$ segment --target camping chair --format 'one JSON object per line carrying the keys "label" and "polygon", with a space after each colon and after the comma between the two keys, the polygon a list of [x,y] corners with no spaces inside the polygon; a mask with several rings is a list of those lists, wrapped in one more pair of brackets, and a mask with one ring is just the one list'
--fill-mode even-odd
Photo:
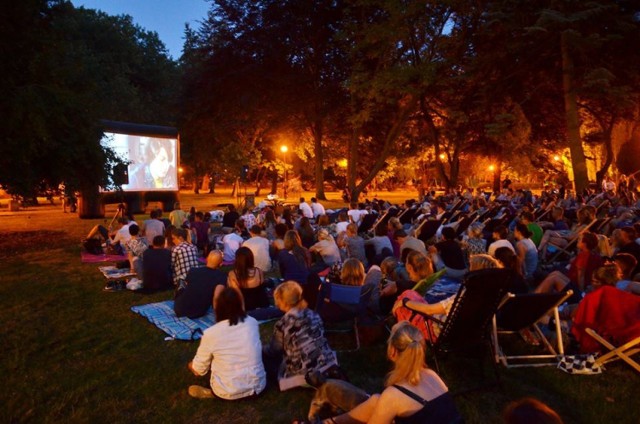
{"label": "camping chair", "polygon": [[456,230],[456,237],[458,237],[462,235],[468,228],[471,224],[477,220],[477,213],[473,212],[460,220]]}
{"label": "camping chair", "polygon": [[321,317],[325,325],[325,332],[330,333],[343,333],[353,331],[355,335],[355,349],[345,350],[348,351],[355,351],[360,349],[360,341],[358,329],[358,321],[365,314],[367,305],[373,291],[364,289],[368,286],[353,286],[331,283],[323,283],[320,292],[316,308],[316,310]]}
{"label": "camping chair", "polygon": [[[433,333],[432,325],[427,325],[429,336],[427,342],[432,349],[436,372],[441,373],[437,357],[454,353],[483,353],[490,349],[489,326],[491,320],[507,293],[513,277],[512,271],[507,269],[486,269],[469,272],[466,276],[457,294],[447,317],[444,322],[432,316],[413,311],[422,316],[427,320],[443,326],[437,339]],[[482,361],[482,355],[478,361]]]}
{"label": "camping chair", "polygon": [[418,227],[415,232],[416,237],[422,241],[427,244],[430,239],[435,236],[435,235],[442,224],[442,220],[431,220],[427,219],[422,222]]}
{"label": "camping chair", "polygon": [[553,262],[557,260],[563,253],[569,257],[573,257],[573,253],[576,249],[581,235],[586,232],[596,232],[596,229],[600,227],[607,218],[603,218],[599,219],[596,218],[587,225],[577,232],[574,236],[564,248],[551,243],[547,244],[557,250],[553,255],[548,262]]}
{"label": "camping chair", "polygon": [[[544,293],[508,294],[506,301],[502,304],[493,320],[493,326],[492,339],[494,351],[495,363],[502,363],[506,368],[557,365],[558,355],[564,355],[564,350],[559,317],[558,306],[564,303],[573,293],[570,289],[565,293]],[[505,354],[503,347],[499,344],[499,335],[504,334],[514,333],[532,326],[549,354],[513,355]],[[555,320],[556,340],[557,350],[551,345],[539,328],[538,323],[546,316],[552,311]],[[508,363],[511,360],[518,362],[513,364]]]}
{"label": "camping chair", "polygon": [[377,227],[381,225],[386,227],[388,223],[391,218],[397,216],[398,212],[399,214],[399,209],[393,207],[389,209],[381,216],[380,216],[373,226],[374,230],[374,233]]}
{"label": "camping chair", "polygon": [[365,233],[371,229],[376,221],[378,217],[378,215],[371,213],[369,213],[363,217],[361,222],[360,223],[358,229],[358,234]]}
{"label": "camping chair", "polygon": [[601,365],[620,358],[640,373],[640,364],[631,358],[640,351],[640,297],[609,286],[603,286],[585,296],[578,308],[571,331],[580,345],[581,353],[591,353],[605,349],[609,352],[596,359],[596,364]]}
{"label": "camping chair", "polygon": [[410,224],[412,221],[418,210],[418,208],[416,208],[412,207],[412,208],[405,209],[398,217],[398,218],[403,225],[406,224]]}

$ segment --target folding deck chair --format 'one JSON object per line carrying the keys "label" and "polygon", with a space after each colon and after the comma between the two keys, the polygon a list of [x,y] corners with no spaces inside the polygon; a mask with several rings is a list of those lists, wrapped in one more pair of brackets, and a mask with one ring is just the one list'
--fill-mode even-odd
{"label": "folding deck chair", "polygon": [[[444,322],[432,316],[413,311],[422,316],[427,320],[443,326],[437,339],[432,331],[432,325],[427,325],[429,336],[427,342],[432,349],[436,372],[441,373],[437,357],[457,353],[482,353],[490,349],[489,325],[499,306],[507,294],[513,277],[512,271],[507,269],[487,269],[470,272],[466,275],[456,296],[448,316]],[[483,359],[480,354],[479,361]]]}
{"label": "folding deck chair", "polygon": [[592,232],[596,233],[598,228],[601,228],[607,221],[608,223],[609,218],[596,218],[578,232],[569,242],[566,247],[560,247],[551,243],[547,244],[557,250],[556,251],[549,260],[548,262],[555,262],[563,253],[569,257],[573,256],[573,253],[577,247],[578,241],[581,235],[586,232]]}
{"label": "folding deck chair", "polygon": [[386,226],[391,218],[397,216],[400,210],[394,207],[392,207],[386,211],[382,216],[380,216],[373,226],[374,232],[377,227],[381,225]]}
{"label": "folding deck chair", "polygon": [[415,232],[415,236],[426,244],[427,244],[430,239],[435,236],[435,235],[442,224],[442,220],[430,220],[426,219],[418,227]]}
{"label": "folding deck chair", "polygon": [[[543,293],[509,294],[505,301],[500,307],[497,314],[493,318],[493,326],[492,339],[495,362],[501,363],[508,368],[517,367],[556,366],[558,361],[558,355],[564,355],[564,351],[558,310],[558,306],[565,302],[573,293],[570,289],[565,293]],[[500,343],[499,335],[504,334],[512,334],[532,326],[542,342],[548,353],[523,355],[507,355]],[[541,331],[538,324],[551,311],[555,319],[556,341],[556,350],[549,342]],[[517,363],[508,363],[513,360]]]}
{"label": "folding deck chair", "polygon": [[398,218],[402,224],[410,224],[412,221],[418,210],[417,208],[408,208],[398,215]]}

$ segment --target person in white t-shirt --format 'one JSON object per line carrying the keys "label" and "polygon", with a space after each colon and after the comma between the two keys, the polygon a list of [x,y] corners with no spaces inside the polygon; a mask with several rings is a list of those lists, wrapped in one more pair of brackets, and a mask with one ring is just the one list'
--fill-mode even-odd
{"label": "person in white t-shirt", "polygon": [[358,208],[358,204],[354,203],[351,203],[350,208],[348,212],[348,216],[350,217],[351,221],[357,225],[361,225],[360,224],[362,217],[368,213],[366,210],[360,209]]}
{"label": "person in white t-shirt", "polygon": [[495,258],[495,253],[498,248],[503,247],[507,247],[515,254],[515,250],[511,242],[507,240],[508,234],[508,230],[506,226],[502,225],[498,225],[493,231],[492,236],[495,241],[489,245],[487,252],[490,255]]}
{"label": "person in white t-shirt", "polygon": [[323,205],[319,203],[315,197],[311,197],[311,208],[313,212],[313,217],[317,220],[319,216],[323,215],[326,213],[325,209]]}
{"label": "person in white t-shirt", "polygon": [[241,294],[232,288],[225,288],[216,299],[214,306],[216,317],[216,324],[204,331],[201,341],[194,359],[187,365],[190,371],[197,376],[205,376],[210,370],[210,388],[197,385],[190,386],[188,392],[190,396],[202,399],[219,397],[228,400],[240,399],[261,393],[266,387],[266,374],[262,360],[262,349],[258,322],[243,310]]}
{"label": "person in white t-shirt", "polygon": [[311,207],[305,200],[305,198],[301,197],[300,200],[299,209],[302,213],[303,216],[309,218],[309,219],[313,219],[314,215],[313,211]]}
{"label": "person in white t-shirt", "polygon": [[271,259],[269,253],[269,240],[261,236],[262,230],[259,225],[254,225],[249,230],[251,238],[247,240],[243,243],[243,246],[248,248],[253,252],[255,266],[265,272],[269,272],[271,268]]}
{"label": "person in white t-shirt", "polygon": [[244,229],[244,222],[241,218],[236,221],[235,231],[224,236],[223,240],[223,256],[224,262],[234,262],[235,260],[236,251],[241,247],[244,241],[240,234]]}

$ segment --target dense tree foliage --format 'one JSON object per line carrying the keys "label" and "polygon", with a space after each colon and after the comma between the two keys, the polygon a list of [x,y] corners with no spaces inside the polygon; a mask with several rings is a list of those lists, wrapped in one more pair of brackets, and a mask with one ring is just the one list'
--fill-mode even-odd
{"label": "dense tree foliage", "polygon": [[26,0],[5,5],[0,35],[2,58],[0,62],[0,112],[4,116],[3,135],[0,145],[0,185],[14,195],[33,197],[41,188],[56,187],[63,181],[69,188],[84,189],[105,185],[112,166],[118,161],[114,155],[100,146],[101,130],[98,123],[101,118],[146,123],[171,124],[173,113],[171,102],[175,85],[176,68],[156,34],[145,31],[134,25],[128,16],[111,16],[91,10],[77,9],[67,1]]}

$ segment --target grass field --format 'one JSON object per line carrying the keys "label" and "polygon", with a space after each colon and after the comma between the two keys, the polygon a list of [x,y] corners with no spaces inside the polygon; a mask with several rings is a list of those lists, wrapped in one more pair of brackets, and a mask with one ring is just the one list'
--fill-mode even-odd
{"label": "grass field", "polygon": [[[93,264],[81,264],[79,260],[80,240],[92,226],[109,220],[116,208],[110,207],[104,220],[79,220],[75,214],[63,214],[60,206],[40,206],[14,213],[0,208],[0,344],[2,351],[0,366],[3,387],[0,391],[0,422],[86,422],[288,423],[292,418],[305,416],[313,391],[301,389],[282,393],[271,387],[257,399],[233,402],[201,401],[189,398],[186,388],[200,381],[185,368],[197,349],[197,343],[164,341],[164,334],[129,310],[131,306],[169,299],[171,292],[145,296],[131,292],[103,293],[104,281]],[[599,376],[570,376],[552,368],[500,370],[502,387],[455,398],[467,421],[472,423],[499,422],[500,411],[509,401],[525,396],[535,396],[558,410],[567,423],[639,423],[640,378],[629,367],[616,363]],[[384,359],[384,345],[380,344],[352,353],[339,353],[339,359],[354,383],[371,392],[379,391],[389,364]],[[471,381],[475,375],[466,360],[451,358],[444,363],[443,377],[453,392]],[[194,206],[203,210],[213,209],[214,204],[229,201],[225,193],[217,195],[182,195],[183,208]],[[398,192],[391,195],[379,193],[381,197],[399,201],[415,194]],[[266,324],[262,329],[263,342],[268,339],[272,327]],[[339,193],[332,193],[330,205],[340,206]]]}

